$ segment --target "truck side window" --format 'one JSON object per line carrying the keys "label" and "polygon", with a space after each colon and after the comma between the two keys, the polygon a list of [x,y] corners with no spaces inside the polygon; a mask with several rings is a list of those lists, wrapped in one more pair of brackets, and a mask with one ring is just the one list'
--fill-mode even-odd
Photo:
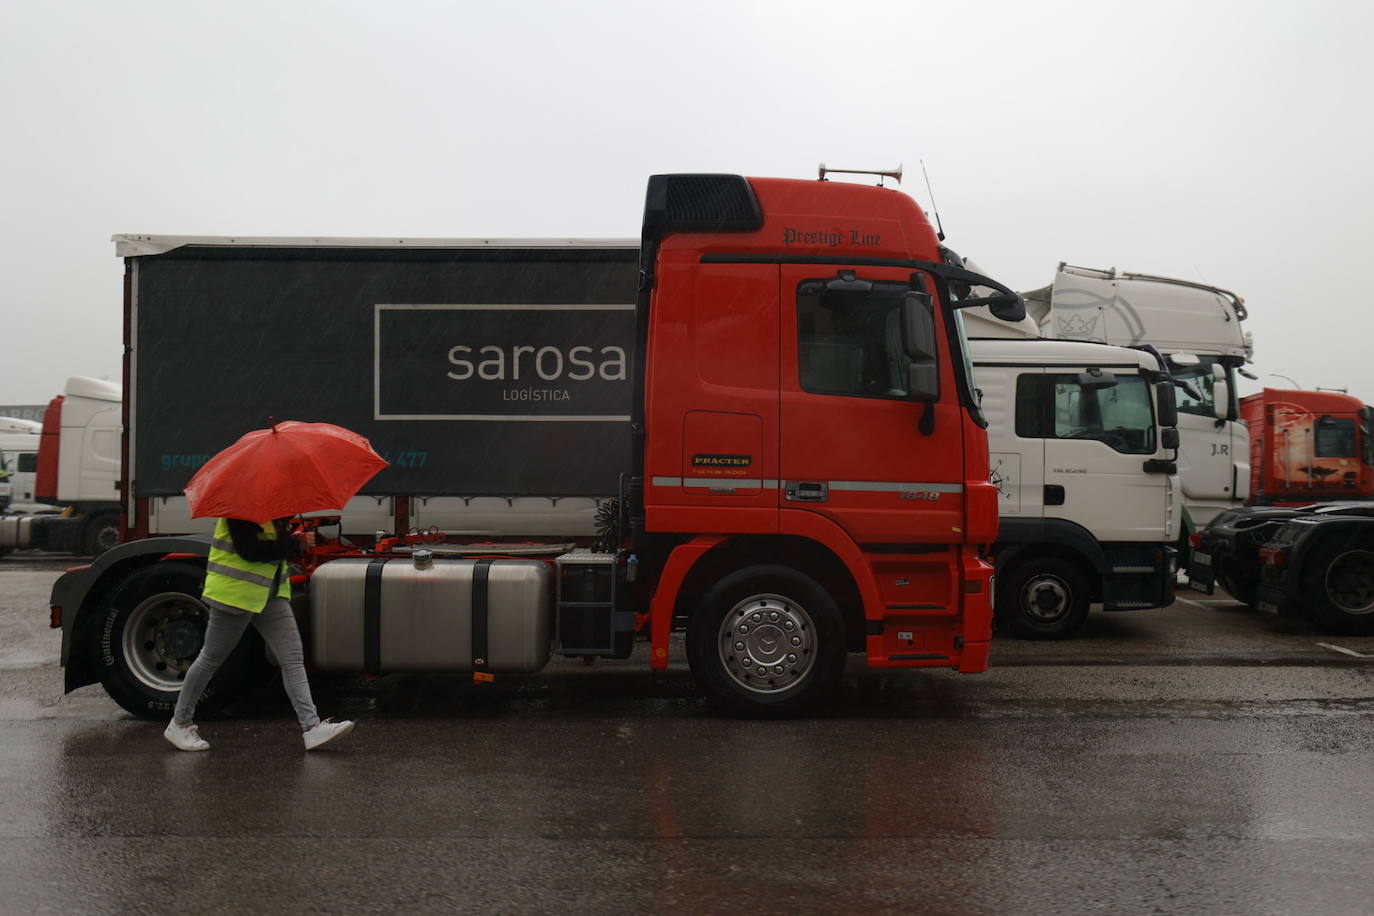
{"label": "truck side window", "polygon": [[1155,424],[1149,385],[1139,376],[1119,374],[1117,384],[1109,388],[1091,389],[1079,385],[1074,375],[1023,375],[1018,378],[1016,400],[1016,434],[1022,438],[1082,439],[1100,441],[1117,451],[1128,454],[1153,454],[1155,450]]}
{"label": "truck side window", "polygon": [[37,453],[24,452],[18,454],[17,470],[22,473],[35,473],[37,469]]}
{"label": "truck side window", "polygon": [[907,398],[907,367],[910,361],[903,348],[901,318],[902,298],[912,287],[898,283],[871,282],[871,289],[831,289],[822,279],[799,284],[797,300],[800,387],[809,393],[902,399]]}
{"label": "truck side window", "polygon": [[1043,375],[1037,373],[1017,376],[1015,412],[1015,432],[1017,437],[1025,439],[1044,438],[1048,435],[1044,416],[1046,412],[1046,401],[1044,395]]}

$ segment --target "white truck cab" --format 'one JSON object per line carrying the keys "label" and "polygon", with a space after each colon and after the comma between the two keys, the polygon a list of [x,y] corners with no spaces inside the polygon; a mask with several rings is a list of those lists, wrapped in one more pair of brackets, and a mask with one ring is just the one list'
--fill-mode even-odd
{"label": "white truck cab", "polygon": [[1151,346],[1166,357],[1172,375],[1194,389],[1178,389],[1180,446],[1178,466],[1183,495],[1183,537],[1206,526],[1218,513],[1243,504],[1249,492],[1249,435],[1239,415],[1235,376],[1253,356],[1253,339],[1241,326],[1247,315],[1243,299],[1232,292],[1200,283],[1145,274],[1077,267],[1061,263],[1050,285],[1025,294],[1028,309],[1045,337],[1133,347]]}
{"label": "white truck cab", "polygon": [[1035,328],[1003,330],[1006,339],[979,337],[996,329],[973,312],[967,325],[977,386],[988,423],[991,477],[1000,492],[999,534],[993,550],[997,571],[995,604],[1000,624],[1026,638],[1065,638],[1081,627],[1093,602],[1110,611],[1168,606],[1174,599],[1174,543],[1179,535],[1181,490],[1176,467],[1178,437],[1173,389],[1155,356],[1136,349],[1034,337]]}
{"label": "white truck cab", "polygon": [[122,424],[122,389],[119,384],[87,377],[70,377],[61,396],[53,399],[46,412],[42,433],[3,433],[19,439],[21,445],[38,447],[19,467],[33,469],[32,492],[26,494],[26,512],[0,516],[0,555],[15,549],[40,549],[95,556],[119,543],[119,479]]}
{"label": "white truck cab", "polygon": [[20,418],[0,417],[0,460],[8,470],[11,500],[10,511],[31,510],[39,507],[35,501],[35,485],[38,447],[40,438],[41,423]]}

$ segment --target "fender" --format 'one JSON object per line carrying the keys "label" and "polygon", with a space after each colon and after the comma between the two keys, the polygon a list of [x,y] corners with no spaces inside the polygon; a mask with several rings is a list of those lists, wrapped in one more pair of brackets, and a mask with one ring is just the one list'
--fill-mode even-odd
{"label": "fender", "polygon": [[73,632],[96,611],[95,605],[124,575],[130,568],[139,568],[165,555],[174,553],[209,556],[211,535],[184,535],[134,540],[120,545],[104,553],[89,565],[75,568],[63,574],[54,585],[50,597],[50,606],[60,610],[62,631],[60,664],[66,668],[65,693],[98,680],[86,664],[84,654],[72,655]]}
{"label": "fender", "polygon": [[1291,553],[1287,563],[1282,582],[1285,596],[1300,601],[1302,584],[1308,563],[1316,561],[1335,542],[1343,540],[1347,541],[1374,536],[1374,518],[1357,515],[1333,515],[1308,515],[1285,523],[1275,540],[1282,539],[1285,532],[1288,536]]}
{"label": "fender", "polygon": [[852,538],[839,524],[814,512],[792,509],[784,509],[779,512],[780,534],[799,536],[817,542],[829,550],[844,563],[859,589],[866,619],[882,619],[885,615],[885,607],[878,584],[864,555]]}
{"label": "fender", "polygon": [[1087,560],[1099,575],[1104,576],[1111,574],[1111,563],[1101,545],[1088,530],[1073,522],[1061,519],[1032,519],[1002,518],[997,537],[992,549],[995,565],[999,573],[1027,547],[1032,545],[1051,544],[1069,548]]}

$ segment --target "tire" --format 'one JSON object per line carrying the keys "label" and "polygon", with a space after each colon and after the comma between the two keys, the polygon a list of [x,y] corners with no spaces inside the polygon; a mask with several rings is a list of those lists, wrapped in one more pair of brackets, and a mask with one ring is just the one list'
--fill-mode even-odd
{"label": "tire", "polygon": [[731,714],[753,717],[781,717],[799,714],[829,692],[842,673],[847,653],[844,621],[836,603],[818,583],[790,568],[778,565],[763,565],[743,568],[722,578],[704,594],[688,622],[687,645],[690,666],[699,687],[715,703]]}
{"label": "tire", "polygon": [[1242,575],[1224,566],[1216,570],[1216,577],[1219,584],[1236,600],[1251,607],[1255,607],[1259,582],[1252,577]]}
{"label": "tire", "polygon": [[[143,719],[170,719],[186,671],[200,651],[209,614],[200,597],[205,570],[191,563],[168,560],[135,571],[102,610],[103,617],[96,649],[102,684],[109,695],[128,712]],[[252,667],[251,640],[245,637],[209,683],[196,710],[198,718],[213,717],[238,695]]]}
{"label": "tire", "polygon": [[1070,638],[1082,627],[1090,608],[1089,582],[1074,564],[1056,557],[1039,557],[1020,562],[997,580],[994,602],[997,618],[1016,636],[1027,639],[1053,640]]}
{"label": "tire", "polygon": [[110,513],[103,513],[92,517],[87,523],[83,531],[82,544],[85,555],[97,557],[119,544],[119,515]]}
{"label": "tire", "polygon": [[1304,575],[1303,594],[1313,610],[1314,622],[1323,630],[1342,635],[1374,635],[1374,545],[1365,541],[1335,547],[1316,556]]}

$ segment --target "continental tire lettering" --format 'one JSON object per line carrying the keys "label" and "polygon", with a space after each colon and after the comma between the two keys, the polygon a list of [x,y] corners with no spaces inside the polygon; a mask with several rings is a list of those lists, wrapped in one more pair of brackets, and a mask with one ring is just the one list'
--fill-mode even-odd
{"label": "continental tire lettering", "polygon": [[112,650],[112,631],[119,612],[115,609],[111,609],[107,614],[103,629],[101,641],[101,651],[102,661],[105,666],[110,667],[116,663]]}

